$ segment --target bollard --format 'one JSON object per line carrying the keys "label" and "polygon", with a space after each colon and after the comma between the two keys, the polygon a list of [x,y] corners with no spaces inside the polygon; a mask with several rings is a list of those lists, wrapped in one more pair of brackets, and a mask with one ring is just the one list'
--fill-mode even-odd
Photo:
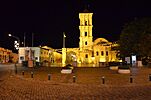
{"label": "bollard", "polygon": [[22,71],[22,75],[24,76],[24,71]]}
{"label": "bollard", "polygon": [[77,82],[76,81],[76,76],[74,74],[73,79],[73,83]]}
{"label": "bollard", "polygon": [[130,83],[133,83],[133,79],[131,74],[130,77]]}
{"label": "bollard", "polygon": [[102,84],[105,84],[105,77],[103,75],[102,80]]}
{"label": "bollard", "polygon": [[149,74],[149,81],[151,81],[151,74]]}
{"label": "bollard", "polygon": [[17,66],[15,62],[15,74],[17,74]]}
{"label": "bollard", "polygon": [[51,76],[52,75],[48,74],[48,80],[50,80]]}
{"label": "bollard", "polygon": [[33,78],[33,72],[31,72],[31,78]]}

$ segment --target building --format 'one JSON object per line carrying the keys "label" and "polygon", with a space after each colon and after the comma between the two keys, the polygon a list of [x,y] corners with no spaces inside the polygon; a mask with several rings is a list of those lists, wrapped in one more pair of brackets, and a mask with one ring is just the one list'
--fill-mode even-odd
{"label": "building", "polygon": [[28,61],[32,60],[32,61],[41,63],[46,64],[46,62],[48,67],[48,64],[59,63],[61,63],[61,54],[57,52],[53,49],[49,47],[45,46],[41,47],[19,47],[19,63],[22,63],[24,61]]}
{"label": "building", "polygon": [[80,35],[79,40],[80,38],[79,44],[79,48],[62,48],[62,64],[65,65],[67,63],[71,63],[76,61],[79,64],[93,64],[97,65],[101,63],[114,62],[114,61],[118,62],[121,61],[117,58],[116,54],[117,56],[118,51],[112,49],[113,44],[107,40],[103,38],[99,38],[93,41],[93,34],[92,27],[93,29],[92,19],[93,13],[91,13],[86,9],[83,11],[85,12],[79,13],[80,25],[79,24]]}
{"label": "building", "polygon": [[12,63],[16,63],[18,60],[18,54],[14,53],[10,50],[3,48],[0,47],[0,63],[10,63],[8,62]]}
{"label": "building", "polygon": [[77,65],[78,63],[81,67],[81,65],[90,64],[96,65],[96,66],[101,64],[103,65],[109,62],[117,62],[121,61],[117,58],[118,51],[112,49],[112,47],[114,47],[118,45],[114,44],[103,38],[99,38],[95,40],[93,40],[93,33],[92,29],[93,29],[92,19],[93,13],[90,13],[87,9],[83,11],[85,12],[79,13],[80,25],[79,24],[80,35],[79,39],[80,39],[78,48],[65,48],[65,35],[63,35],[63,48],[61,49],[62,53],[62,54],[57,52],[58,50],[46,46],[40,47],[20,47],[19,50],[19,63],[22,63],[22,61],[26,61],[33,60],[37,62],[49,62],[49,64],[57,64],[62,62],[63,67],[64,66],[67,64],[73,64]]}
{"label": "building", "polygon": [[19,55],[19,63],[22,63],[22,61],[35,60],[36,62],[40,62],[40,50],[41,52],[40,47],[19,47],[19,53],[18,51]]}

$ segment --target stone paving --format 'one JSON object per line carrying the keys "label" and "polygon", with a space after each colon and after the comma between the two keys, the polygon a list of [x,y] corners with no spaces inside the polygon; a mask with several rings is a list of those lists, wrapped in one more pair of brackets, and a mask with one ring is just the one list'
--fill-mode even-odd
{"label": "stone paving", "polygon": [[[41,68],[39,69],[26,69],[19,70],[16,76],[14,73],[8,78],[2,81],[0,81],[0,100],[151,100],[151,83],[148,78],[149,73],[151,72],[151,68],[137,68],[131,69],[134,80],[133,83],[129,83],[129,79],[130,75],[123,75],[117,73],[117,71],[112,71],[106,68],[77,68],[75,69],[73,74],[60,74],[60,68]],[[105,84],[102,84],[101,76],[105,76],[106,79]],[[30,78],[30,72],[34,70],[34,78]],[[76,81],[77,82],[73,83],[72,75],[76,75]],[[51,75],[51,80],[47,80],[47,74],[50,73]],[[22,76],[22,71],[24,70],[26,75]]]}

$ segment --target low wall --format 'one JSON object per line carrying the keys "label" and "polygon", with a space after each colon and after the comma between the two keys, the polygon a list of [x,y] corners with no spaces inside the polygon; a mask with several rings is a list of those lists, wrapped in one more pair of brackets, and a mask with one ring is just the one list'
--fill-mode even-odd
{"label": "low wall", "polygon": [[118,69],[118,73],[123,74],[129,74],[130,73],[130,69]]}

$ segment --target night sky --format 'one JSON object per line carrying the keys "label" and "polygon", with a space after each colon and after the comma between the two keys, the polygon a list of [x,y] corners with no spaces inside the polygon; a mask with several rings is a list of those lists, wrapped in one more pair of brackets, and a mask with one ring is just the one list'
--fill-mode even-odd
{"label": "night sky", "polygon": [[87,8],[93,13],[93,39],[99,38],[101,37],[105,38],[110,41],[118,41],[122,28],[124,24],[134,20],[137,18],[147,17],[151,17],[151,7],[149,2],[142,1],[142,2],[137,1],[130,0],[132,1],[125,0],[125,2],[122,0],[118,1],[112,0],[104,2],[103,0],[51,0],[45,1],[47,0],[41,0],[41,2],[37,0],[34,1],[30,0],[4,0],[0,2],[0,47],[1,47],[13,50],[14,48],[14,38],[8,36],[9,32],[15,36],[19,37],[21,41],[23,41],[24,33],[26,33],[26,46],[31,46],[31,42],[32,32],[34,35],[34,46],[45,45],[54,48],[62,48],[63,32],[65,32],[67,37],[66,38],[66,47],[70,47],[70,48],[79,46],[79,12],[83,12],[84,9]]}

